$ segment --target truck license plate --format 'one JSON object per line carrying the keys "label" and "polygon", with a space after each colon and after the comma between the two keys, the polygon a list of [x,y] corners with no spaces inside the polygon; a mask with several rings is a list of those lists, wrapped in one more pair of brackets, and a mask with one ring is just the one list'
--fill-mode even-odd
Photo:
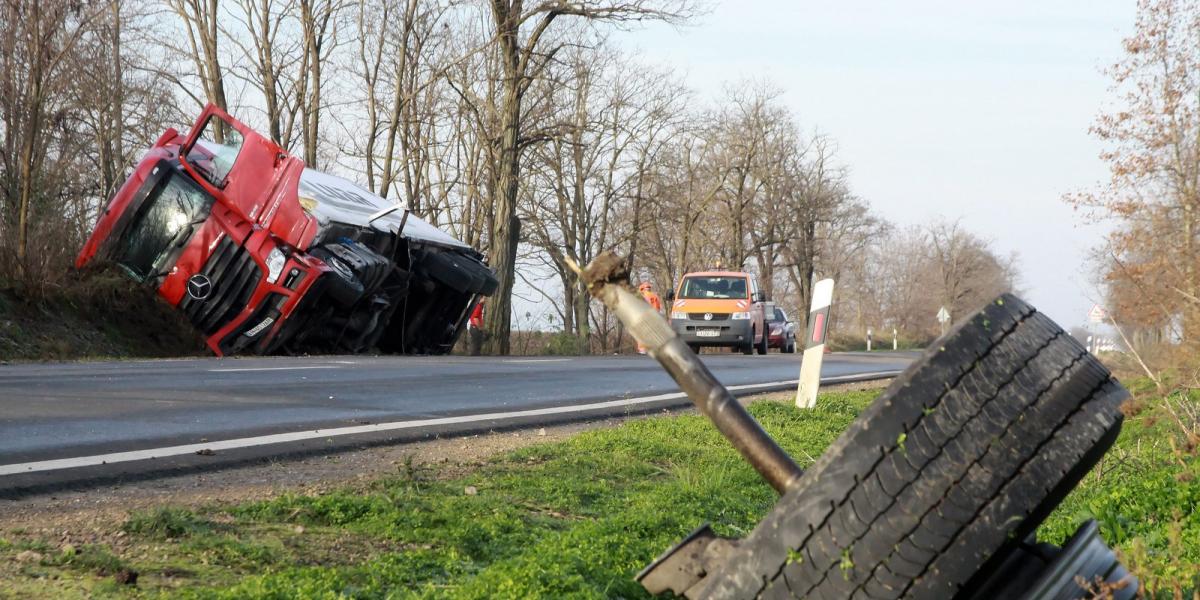
{"label": "truck license plate", "polygon": [[716,337],[720,334],[719,330],[713,329],[699,329],[695,332],[697,337]]}

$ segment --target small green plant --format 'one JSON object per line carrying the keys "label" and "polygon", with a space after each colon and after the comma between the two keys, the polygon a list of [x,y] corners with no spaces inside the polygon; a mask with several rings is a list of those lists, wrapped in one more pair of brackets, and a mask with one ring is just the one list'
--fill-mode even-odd
{"label": "small green plant", "polygon": [[854,564],[851,555],[851,548],[847,548],[842,551],[841,560],[840,558],[839,567],[845,580],[849,580],[850,572],[854,567]]}
{"label": "small green plant", "polygon": [[205,533],[212,530],[212,523],[201,518],[191,511],[177,508],[164,507],[148,512],[141,512],[132,514],[124,525],[123,530],[128,533],[158,539],[176,539],[199,533]]}
{"label": "small green plant", "polygon": [[67,546],[61,549],[57,555],[52,555],[47,559],[47,563],[102,575],[108,575],[116,572],[125,566],[123,561],[110,551],[108,547],[97,544],[88,544],[77,548],[73,546]]}

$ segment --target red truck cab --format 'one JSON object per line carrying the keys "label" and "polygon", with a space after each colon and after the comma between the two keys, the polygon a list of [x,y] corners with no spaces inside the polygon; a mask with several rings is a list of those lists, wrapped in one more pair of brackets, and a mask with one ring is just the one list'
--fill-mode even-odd
{"label": "red truck cab", "polygon": [[185,313],[215,354],[321,351],[363,351],[374,347],[395,352],[444,353],[452,347],[476,301],[494,291],[497,282],[477,251],[387,201],[343,179],[306,168],[303,162],[213,105],[207,106],[187,136],[170,129],[160,137],[109,202],[76,260],[77,268],[99,260],[113,261],[137,281],[156,287],[162,298]]}

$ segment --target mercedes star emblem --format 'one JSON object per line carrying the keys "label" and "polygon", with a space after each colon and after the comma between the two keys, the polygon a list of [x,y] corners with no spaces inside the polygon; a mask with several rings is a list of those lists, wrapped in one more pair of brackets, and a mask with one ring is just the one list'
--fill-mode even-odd
{"label": "mercedes star emblem", "polygon": [[713,318],[713,314],[711,313],[705,313],[704,318],[707,321],[711,321]]}
{"label": "mercedes star emblem", "polygon": [[188,295],[192,298],[198,301],[202,301],[207,299],[211,293],[212,289],[212,282],[208,277],[202,274],[196,274],[188,279],[186,287]]}

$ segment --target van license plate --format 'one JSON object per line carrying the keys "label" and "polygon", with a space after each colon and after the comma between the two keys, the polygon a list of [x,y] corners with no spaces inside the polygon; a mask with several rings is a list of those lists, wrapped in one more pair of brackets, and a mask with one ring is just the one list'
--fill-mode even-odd
{"label": "van license plate", "polygon": [[720,331],[713,329],[700,329],[696,331],[696,337],[716,337],[720,335]]}

